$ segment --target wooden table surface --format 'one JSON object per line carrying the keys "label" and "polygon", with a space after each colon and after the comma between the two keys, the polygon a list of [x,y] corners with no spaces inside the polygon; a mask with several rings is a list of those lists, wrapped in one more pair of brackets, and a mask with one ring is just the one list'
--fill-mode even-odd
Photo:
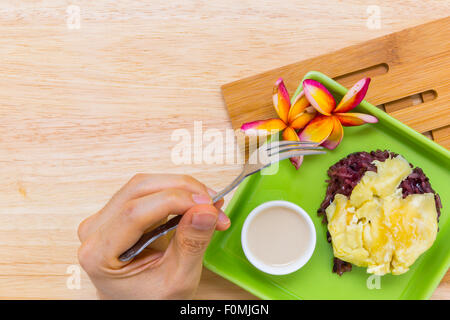
{"label": "wooden table surface", "polygon": [[[220,91],[222,84],[270,69],[325,53],[412,26],[450,15],[450,1],[373,1],[375,10],[368,1],[265,1],[249,0],[215,1],[152,0],[103,1],[23,0],[0,2],[1,35],[0,42],[0,257],[0,298],[71,299],[94,299],[96,290],[82,271],[80,289],[66,285],[71,271],[78,266],[76,254],[79,242],[75,231],[80,221],[100,209],[113,193],[136,172],[156,172],[189,173],[217,190],[231,181],[240,170],[239,164],[213,165],[209,164],[175,165],[171,159],[171,151],[176,143],[171,138],[172,131],[181,128],[193,132],[194,121],[202,121],[202,130],[217,129],[224,133],[231,127]],[[252,295],[205,269],[196,298],[203,299],[255,299]],[[432,297],[436,299],[450,299],[450,277],[449,272]],[[368,28],[367,23],[378,9],[381,28]],[[72,17],[80,9],[80,29]]]}

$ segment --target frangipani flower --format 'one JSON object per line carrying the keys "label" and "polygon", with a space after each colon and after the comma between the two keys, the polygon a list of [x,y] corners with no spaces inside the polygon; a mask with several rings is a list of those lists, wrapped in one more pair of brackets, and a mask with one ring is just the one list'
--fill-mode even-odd
{"label": "frangipani flower", "polygon": [[[303,90],[295,99],[291,107],[289,95],[281,78],[276,83],[273,92],[273,104],[279,118],[268,119],[245,123],[241,126],[241,130],[247,135],[269,135],[282,131],[282,139],[290,141],[301,141],[318,143],[329,149],[335,149],[341,141],[344,133],[343,126],[358,126],[367,123],[376,123],[379,119],[370,115],[359,113],[347,113],[359,105],[365,96],[370,82],[370,78],[365,78],[357,82],[345,95],[337,106],[333,96],[322,84],[315,80],[307,79],[303,81]],[[303,161],[303,157],[290,158],[293,165],[298,169]],[[304,130],[298,133],[300,129]]]}
{"label": "frangipani flower", "polygon": [[[273,105],[279,117],[271,119],[255,121],[246,123],[241,126],[241,130],[247,135],[270,135],[282,131],[282,139],[290,141],[299,141],[297,130],[304,128],[316,115],[316,111],[310,104],[303,92],[298,95],[291,106],[289,95],[281,77],[275,84],[273,91]],[[296,157],[290,159],[293,164],[297,169],[300,167],[303,157]]]}
{"label": "frangipani flower", "polygon": [[337,106],[333,96],[322,84],[315,80],[307,79],[303,81],[303,88],[306,98],[311,104],[320,114],[311,121],[302,131],[299,135],[300,141],[309,141],[319,143],[329,149],[335,149],[341,141],[344,133],[343,126],[358,126],[367,123],[374,123],[379,122],[377,118],[370,115],[359,113],[347,113],[360,104],[366,94],[370,82],[370,78],[364,78],[356,83],[345,95]]}

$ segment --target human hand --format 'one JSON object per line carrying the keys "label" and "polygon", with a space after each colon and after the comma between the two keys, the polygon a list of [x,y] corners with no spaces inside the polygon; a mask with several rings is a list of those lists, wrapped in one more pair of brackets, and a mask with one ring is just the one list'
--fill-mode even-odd
{"label": "human hand", "polygon": [[[223,200],[213,205],[211,198],[214,192],[192,177],[183,175],[137,174],[115,194],[102,210],[82,221],[78,229],[78,235],[82,243],[78,251],[79,262],[96,287],[100,298],[107,299],[187,299],[193,297],[201,276],[203,255],[215,230],[226,230],[230,225],[230,220],[220,209],[223,204]],[[168,216],[182,213],[183,216],[174,235],[165,251],[148,248],[130,262],[122,262],[117,258],[135,243],[146,231],[155,227],[157,223]]]}

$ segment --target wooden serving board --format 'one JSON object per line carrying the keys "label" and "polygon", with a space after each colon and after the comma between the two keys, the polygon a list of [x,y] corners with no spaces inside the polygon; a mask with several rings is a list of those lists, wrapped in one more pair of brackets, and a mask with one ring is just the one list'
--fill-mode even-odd
{"label": "wooden serving board", "polygon": [[289,92],[292,95],[305,74],[312,70],[319,71],[335,79],[348,88],[358,80],[367,76],[372,78],[366,100],[382,108],[392,116],[450,150],[450,17],[445,18],[342,49],[338,51],[278,68],[247,78],[223,85],[222,90],[225,101],[234,129],[238,129],[245,122],[276,117],[272,104],[272,89],[275,82],[279,77],[283,78]]}

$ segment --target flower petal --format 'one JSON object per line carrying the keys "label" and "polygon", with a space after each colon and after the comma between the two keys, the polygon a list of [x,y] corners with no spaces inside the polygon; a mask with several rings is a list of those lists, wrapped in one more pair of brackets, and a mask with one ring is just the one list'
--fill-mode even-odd
{"label": "flower petal", "polygon": [[293,128],[294,129],[301,129],[305,127],[317,114],[317,111],[312,107],[310,107],[301,114],[296,117],[290,124],[289,126]]}
{"label": "flower petal", "polygon": [[356,83],[344,96],[334,111],[335,112],[343,113],[351,110],[360,104],[364,98],[367,92],[369,84],[371,80],[370,78],[364,78]]}
{"label": "flower petal", "polygon": [[377,123],[378,119],[375,117],[371,115],[360,113],[335,113],[334,116],[336,116],[343,126],[357,126],[362,125],[366,123]]}
{"label": "flower petal", "polygon": [[282,79],[283,78],[279,78],[275,84],[274,88],[273,89],[273,104],[276,111],[281,120],[282,120],[287,123],[288,121],[288,115],[290,107],[290,102],[289,95]]}
{"label": "flower petal", "polygon": [[295,99],[289,111],[288,116],[288,123],[290,123],[305,111],[305,110],[310,104],[303,92],[303,90]]}
{"label": "flower petal", "polygon": [[320,115],[313,119],[302,131],[299,136],[301,141],[309,141],[314,142],[321,143],[328,138],[332,131],[334,126],[333,118],[329,116]]}
{"label": "flower petal", "polygon": [[332,117],[333,119],[334,126],[332,131],[328,138],[322,143],[323,146],[329,149],[335,149],[340,143],[343,137],[344,133],[343,127],[342,126],[340,122],[336,117]]}
{"label": "flower petal", "polygon": [[290,162],[293,164],[296,169],[297,170],[298,170],[302,163],[304,158],[304,156],[300,156],[298,157],[293,157],[289,158]]}
{"label": "flower petal", "polygon": [[282,136],[283,140],[292,141],[300,141],[297,133],[293,128],[289,127],[288,127],[283,131]]}
{"label": "flower petal", "polygon": [[[283,140],[292,141],[300,141],[298,135],[295,130],[290,127],[287,127],[283,132],[282,136]],[[297,170],[298,170],[301,165],[303,161],[303,156],[298,156],[300,157],[292,157],[291,156],[290,161],[294,166]]]}
{"label": "flower petal", "polygon": [[255,121],[246,123],[241,126],[241,130],[247,135],[257,136],[262,135],[270,135],[278,132],[286,128],[286,124],[280,119],[276,118],[277,119],[272,119]]}
{"label": "flower petal", "polygon": [[334,110],[335,106],[335,102],[334,98],[328,90],[322,84],[317,81],[311,79],[307,79],[303,81],[303,87],[305,95],[311,104],[316,110],[322,114],[326,115],[330,115],[333,110]]}

